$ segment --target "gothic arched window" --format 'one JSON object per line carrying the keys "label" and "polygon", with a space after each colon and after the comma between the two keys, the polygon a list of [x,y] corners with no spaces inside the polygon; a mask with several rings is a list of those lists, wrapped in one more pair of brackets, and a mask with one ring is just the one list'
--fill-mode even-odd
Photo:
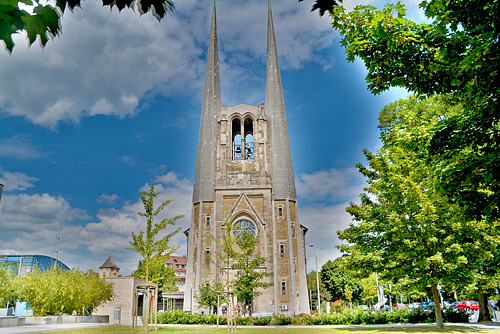
{"label": "gothic arched window", "polygon": [[255,234],[256,229],[254,224],[250,221],[245,219],[242,219],[235,223],[235,225],[240,225],[235,229],[233,230],[233,234],[234,236],[238,236],[245,230],[250,233],[253,234]]}

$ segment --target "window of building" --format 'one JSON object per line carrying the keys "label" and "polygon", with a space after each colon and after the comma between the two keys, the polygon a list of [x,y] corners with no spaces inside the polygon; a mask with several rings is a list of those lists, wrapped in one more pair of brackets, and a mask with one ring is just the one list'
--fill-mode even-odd
{"label": "window of building", "polygon": [[240,119],[236,118],[232,120],[232,139],[233,155],[233,159],[234,161],[238,161],[242,159],[242,144],[241,127],[241,123]]}
{"label": "window of building", "polygon": [[281,290],[283,295],[287,294],[286,293],[286,282],[283,280],[281,283]]}
{"label": "window of building", "polygon": [[231,123],[231,133],[232,143],[233,157],[233,161],[246,160],[250,161],[254,160],[254,136],[253,121],[251,117],[246,117],[243,122],[238,118],[234,118]]}
{"label": "window of building", "polygon": [[282,217],[283,215],[283,208],[281,207],[278,208],[278,213],[279,217]]}
{"label": "window of building", "polygon": [[296,234],[295,229],[295,223],[291,223],[291,233],[293,238],[295,238]]}
{"label": "window of building", "polygon": [[251,134],[247,134],[245,137],[245,160],[254,160],[254,146],[253,135]]}
{"label": "window of building", "polygon": [[280,257],[284,257],[285,250],[284,249],[284,244],[282,243],[280,243],[279,248]]}
{"label": "window of building", "polygon": [[205,263],[208,264],[210,263],[210,249],[206,249],[205,252]]}
{"label": "window of building", "polygon": [[240,236],[243,231],[245,230],[250,233],[253,234],[255,234],[256,229],[254,224],[250,221],[245,219],[242,219],[235,223],[238,227],[233,230],[233,235],[236,236]]}
{"label": "window of building", "polygon": [[206,219],[206,227],[209,228],[210,226],[210,216],[207,216]]}
{"label": "window of building", "polygon": [[247,160],[254,160],[254,145],[253,126],[253,122],[251,118],[246,118],[244,121],[244,139],[245,155],[244,159]]}

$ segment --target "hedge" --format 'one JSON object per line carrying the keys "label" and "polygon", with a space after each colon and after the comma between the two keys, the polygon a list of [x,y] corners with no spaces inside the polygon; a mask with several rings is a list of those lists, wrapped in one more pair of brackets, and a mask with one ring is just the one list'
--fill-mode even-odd
{"label": "hedge", "polygon": [[[275,326],[298,325],[346,325],[369,324],[386,324],[431,323],[435,322],[435,313],[426,311],[420,309],[412,310],[402,310],[370,312],[359,309],[347,309],[340,313],[314,315],[302,314],[291,316],[275,315],[271,317],[237,317],[237,326],[251,325],[258,326],[274,325]],[[217,324],[217,316],[212,314],[206,315],[186,313],[181,310],[158,312],[158,324],[190,324],[213,325]],[[464,311],[459,311],[445,310],[443,313],[444,322],[451,323],[457,323],[468,322],[468,314]],[[227,317],[221,315],[219,318],[219,325],[227,325]]]}

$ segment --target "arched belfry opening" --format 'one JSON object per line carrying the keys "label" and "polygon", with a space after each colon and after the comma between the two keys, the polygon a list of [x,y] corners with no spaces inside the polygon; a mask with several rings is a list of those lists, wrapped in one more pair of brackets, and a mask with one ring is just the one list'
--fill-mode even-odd
{"label": "arched belfry opening", "polygon": [[235,117],[231,122],[232,130],[232,139],[233,161],[247,160],[251,161],[254,160],[254,123],[252,118],[248,117],[242,121],[239,117]]}
{"label": "arched belfry opening", "polygon": [[253,125],[253,120],[249,117],[244,120],[244,133],[245,137],[244,138],[245,156],[245,160],[254,160],[254,146]]}
{"label": "arched belfry opening", "polygon": [[232,121],[232,139],[233,155],[233,159],[234,161],[238,161],[242,159],[242,145],[241,126],[241,122],[239,118],[234,118]]}

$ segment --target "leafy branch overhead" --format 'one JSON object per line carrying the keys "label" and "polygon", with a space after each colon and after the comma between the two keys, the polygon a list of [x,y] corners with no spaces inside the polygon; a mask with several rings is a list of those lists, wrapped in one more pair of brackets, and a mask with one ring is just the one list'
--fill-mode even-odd
{"label": "leafy branch overhead", "polygon": [[408,18],[405,7],[400,3],[391,3],[380,9],[366,5],[359,5],[350,11],[342,5],[343,0],[316,0],[311,10],[318,10],[321,15],[327,13],[333,18],[332,27],[341,33],[341,43],[345,50],[349,62],[359,58],[364,63],[367,70],[366,81],[370,92],[378,94],[392,87],[401,87],[425,99],[436,94],[446,95],[449,107],[461,105],[463,111],[436,124],[429,133],[432,137],[427,150],[428,156],[438,160],[436,165],[440,191],[454,202],[465,208],[470,219],[485,219],[492,221],[500,217],[500,153],[500,77],[499,65],[500,43],[500,1],[482,0],[419,0],[419,6],[426,17],[426,23],[418,23]]}
{"label": "leafy branch overhead", "polygon": [[[35,42],[38,36],[42,49],[50,39],[61,34],[61,19],[62,15],[67,8],[71,11],[76,7],[80,7],[81,0],[57,0],[55,7],[49,4],[44,5],[38,0],[0,0],[0,40],[4,42],[6,50],[11,53],[15,44],[11,35],[26,31],[30,47]],[[103,6],[117,7],[120,12],[126,7],[134,9],[136,7],[141,15],[151,11],[152,15],[160,21],[165,16],[168,11],[174,12],[174,4],[172,0],[103,0]],[[32,8],[32,13],[22,8]]]}

